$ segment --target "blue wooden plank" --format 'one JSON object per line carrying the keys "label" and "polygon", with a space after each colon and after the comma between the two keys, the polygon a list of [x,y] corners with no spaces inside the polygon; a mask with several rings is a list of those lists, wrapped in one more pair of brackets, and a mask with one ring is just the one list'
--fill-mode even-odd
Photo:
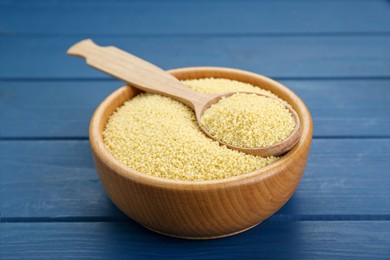
{"label": "blue wooden plank", "polygon": [[103,99],[123,83],[115,81],[106,81],[101,82],[95,81],[84,82],[80,81],[58,82],[22,82],[0,82],[0,137],[67,137],[86,138],[88,135],[88,127],[91,116],[96,108]]}
{"label": "blue wooden plank", "polygon": [[16,142],[8,142],[0,141],[0,157],[1,165],[6,165],[7,169],[1,173],[0,199],[1,203],[0,210],[2,217],[26,217],[30,216],[47,218],[82,217],[87,219],[96,217],[103,218],[125,218],[109,200],[105,194],[95,171],[90,153],[88,141]]}
{"label": "blue wooden plank", "polygon": [[[93,37],[100,45],[115,45],[125,50],[133,53],[166,69],[179,67],[200,66],[218,66],[240,68],[273,77],[322,77],[389,77],[390,57],[390,36],[306,36],[252,37],[248,36],[238,37],[233,35],[219,37],[211,36],[130,37]],[[11,78],[22,78],[26,79],[35,78],[57,79],[62,78],[109,78],[103,74],[86,66],[84,61],[66,55],[66,50],[74,43],[84,38],[75,36],[35,37],[8,37],[2,36],[0,40],[0,79]]]}
{"label": "blue wooden plank", "polygon": [[281,80],[302,98],[310,110],[313,120],[315,137],[325,137],[329,136],[340,137],[355,137],[390,136],[390,80],[345,80],[341,81],[333,80],[318,81],[314,80],[305,81],[289,80]]}
{"label": "blue wooden plank", "polygon": [[[0,141],[0,163],[2,167],[0,189],[0,209],[3,219],[54,219],[58,218],[93,219],[123,219],[122,215],[113,207],[106,197],[97,177],[90,154],[88,141]],[[369,219],[373,218],[380,219],[390,219],[390,176],[388,172],[390,165],[390,139],[327,139],[325,140],[314,140],[305,174],[298,189],[291,200],[276,214],[275,219]]]}
{"label": "blue wooden plank", "polygon": [[390,7],[386,0],[357,1],[298,1],[175,1],[118,1],[114,3],[110,1],[91,2],[87,1],[28,1],[23,3],[6,1],[0,4],[0,32],[7,34],[21,33],[60,34],[173,34],[210,33],[237,33],[241,34],[254,33],[276,34],[281,33],[368,33],[375,33],[390,32]]}
{"label": "blue wooden plank", "polygon": [[[107,95],[123,84],[118,81],[37,81],[30,82],[25,81],[17,81],[13,82],[0,82],[0,137],[5,138],[62,138],[87,138],[89,121],[95,108]],[[306,103],[311,111],[314,123],[314,137],[355,137],[390,136],[390,98],[388,94],[390,90],[390,80],[283,80],[283,82],[299,95]]]}
{"label": "blue wooden plank", "polygon": [[0,227],[2,243],[0,245],[1,259],[17,258],[50,259],[64,258],[79,259],[93,258],[98,259],[138,259],[143,258],[174,259],[178,258],[193,259],[254,259],[352,259],[387,259],[390,255],[390,222],[365,221],[351,222],[272,222],[268,221],[251,230],[236,236],[222,239],[203,241],[194,241],[175,239],[153,233],[131,222],[113,223],[1,223]]}

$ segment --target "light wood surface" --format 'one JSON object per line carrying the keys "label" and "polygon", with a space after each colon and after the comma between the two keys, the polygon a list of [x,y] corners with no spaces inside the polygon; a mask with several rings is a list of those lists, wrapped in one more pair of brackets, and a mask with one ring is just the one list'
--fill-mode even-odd
{"label": "light wood surface", "polygon": [[[106,47],[97,46],[91,39],[86,39],[75,44],[69,48],[68,54],[85,58],[88,65],[126,82],[146,92],[155,93],[170,97],[187,105],[195,111],[196,118],[201,130],[210,138],[216,140],[221,144],[238,151],[259,156],[278,156],[285,153],[294,147],[300,138],[301,132],[301,127],[299,118],[294,109],[289,106],[285,106],[290,112],[295,122],[295,127],[291,134],[283,140],[273,145],[265,147],[255,147],[251,148],[236,146],[219,140],[209,133],[207,128],[200,124],[201,118],[204,112],[212,105],[218,102],[221,98],[230,96],[238,92],[233,92],[214,94],[205,94],[194,91],[182,85],[180,81],[160,68],[138,57],[112,46]],[[270,98],[270,97],[256,93],[252,93]]]}
{"label": "light wood surface", "polygon": [[302,122],[302,135],[296,146],[278,161],[257,171],[236,177],[212,181],[179,181],[160,178],[138,172],[127,167],[116,161],[105,147],[102,138],[102,132],[109,117],[117,107],[136,95],[140,91],[130,86],[124,86],[116,91],[104,100],[95,112],[90,125],[90,141],[95,164],[101,181],[109,197],[124,213],[137,222],[151,230],[171,236],[194,239],[207,239],[227,236],[241,232],[258,224],[273,214],[285,204],[296,189],[301,178],[306,164],[312,137],[312,123],[310,114],[303,102],[292,91],[280,84],[268,78],[252,73],[233,69],[219,68],[189,68],[170,71],[178,79],[190,79],[206,77],[227,78],[249,83],[271,91],[291,104]]}

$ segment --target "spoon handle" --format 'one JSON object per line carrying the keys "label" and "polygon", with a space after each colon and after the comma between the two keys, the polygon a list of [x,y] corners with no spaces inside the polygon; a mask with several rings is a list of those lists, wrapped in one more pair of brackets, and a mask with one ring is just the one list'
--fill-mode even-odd
{"label": "spoon handle", "polygon": [[162,69],[144,60],[122,50],[112,46],[106,47],[97,46],[91,39],[86,39],[75,44],[68,49],[68,54],[85,58],[88,65],[92,67],[133,85],[139,89],[147,92],[159,94],[170,97],[183,103],[195,109],[208,101],[210,97],[204,94],[196,92],[182,85],[179,80]]}

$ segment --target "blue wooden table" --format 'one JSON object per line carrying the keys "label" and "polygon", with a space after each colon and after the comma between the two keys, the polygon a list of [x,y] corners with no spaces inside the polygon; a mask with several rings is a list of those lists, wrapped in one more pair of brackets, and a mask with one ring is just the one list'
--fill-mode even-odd
{"label": "blue wooden table", "polygon": [[[110,259],[154,257],[207,259],[218,258],[254,257],[299,259],[340,258],[390,259],[390,0],[293,1],[218,0],[120,1],[14,1],[0,0],[0,208],[1,212],[0,235],[0,258],[106,258]],[[65,52],[70,45],[84,38],[92,38],[101,45],[115,45],[153,62],[166,69],[199,65],[241,68],[269,76],[281,81],[303,98],[312,113],[314,124],[314,137],[306,171],[298,190],[287,204],[271,218],[255,228],[237,236],[209,241],[191,241],[169,238],[148,231],[127,218],[107,198],[97,177],[89,149],[87,127],[94,109],[108,94],[123,84],[87,67],[81,60],[67,56]]]}

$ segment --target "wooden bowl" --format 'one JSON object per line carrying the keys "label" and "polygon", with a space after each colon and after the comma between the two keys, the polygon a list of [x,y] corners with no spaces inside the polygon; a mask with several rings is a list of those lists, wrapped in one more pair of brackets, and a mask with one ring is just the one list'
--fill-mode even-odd
{"label": "wooden bowl", "polygon": [[272,215],[286,203],[296,189],[303,174],[308,155],[312,137],[312,122],[310,114],[307,108],[300,98],[285,86],[266,77],[257,74],[235,69],[208,67],[196,67],[192,68],[175,69],[168,72],[180,79],[193,79],[209,77],[220,78],[226,78],[249,83],[269,90],[288,102],[295,109],[299,116],[302,124],[302,135],[298,144],[280,159],[273,163],[259,170],[239,176],[225,179],[208,181],[180,181],[161,178],[138,172],[125,166],[114,158],[105,147],[102,137],[102,132],[110,115],[126,101],[137,95],[139,91],[130,86],[125,86],[115,91],[100,104],[92,118],[89,131],[92,152],[99,177],[108,195],[115,205],[132,219],[147,228],[156,232],[170,236],[191,239],[206,239],[224,237],[242,232],[255,226]]}

